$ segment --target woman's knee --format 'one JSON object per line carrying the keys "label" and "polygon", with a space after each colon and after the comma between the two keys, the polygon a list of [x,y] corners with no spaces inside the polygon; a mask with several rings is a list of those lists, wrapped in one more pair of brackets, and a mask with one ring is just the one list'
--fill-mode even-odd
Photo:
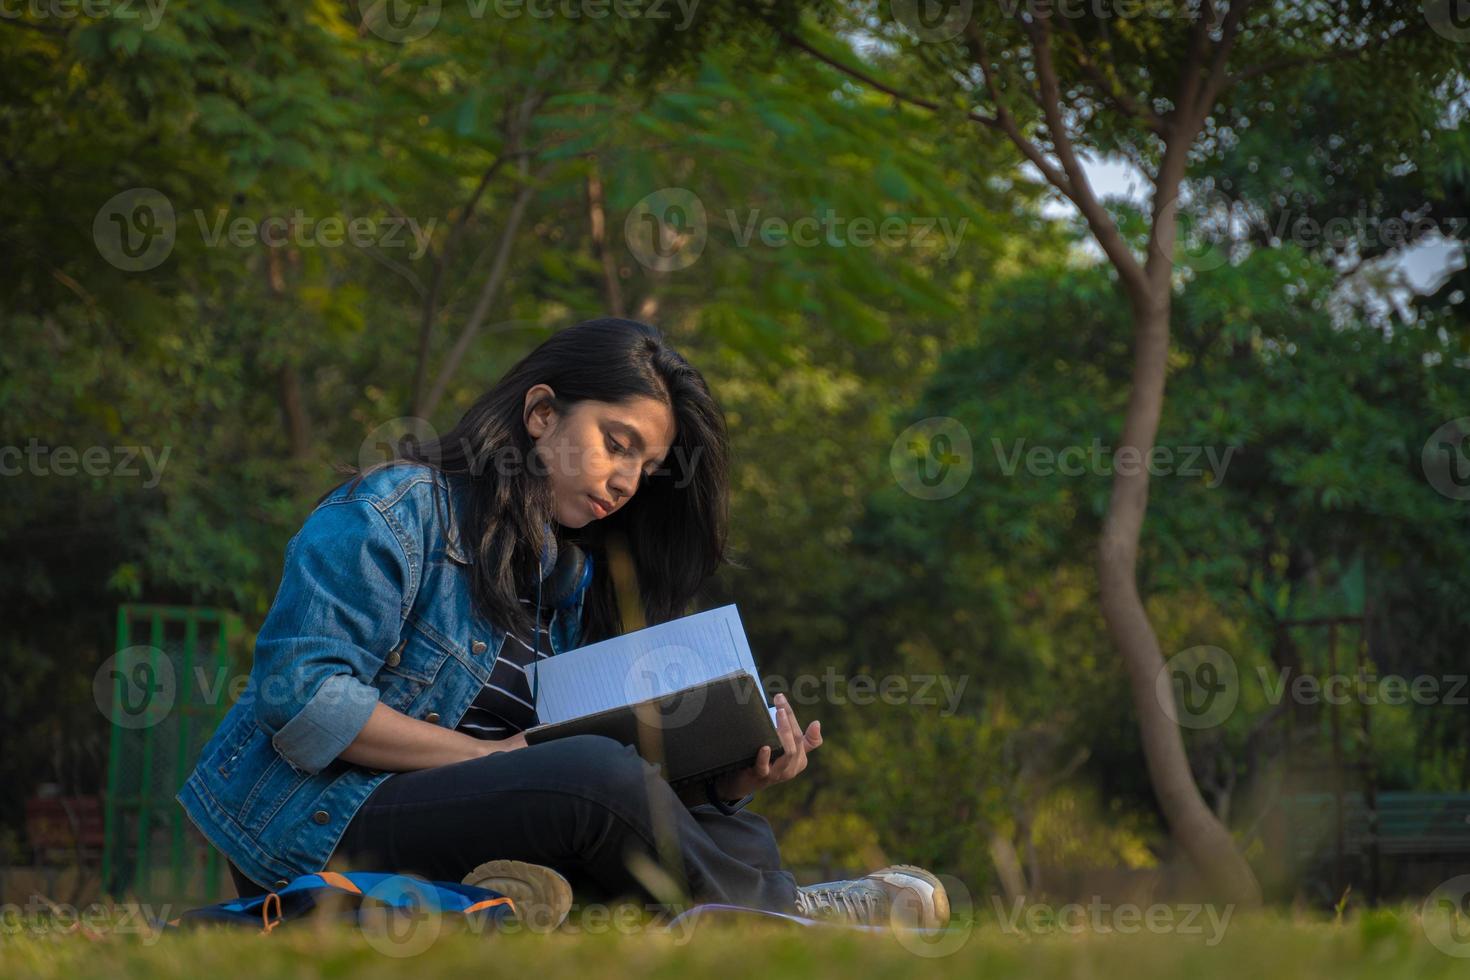
{"label": "woman's knee", "polygon": [[559,746],[567,764],[575,771],[579,784],[591,788],[599,788],[612,795],[621,796],[632,790],[641,788],[651,780],[659,781],[655,767],[644,761],[635,749],[608,737],[597,735],[577,735],[552,743]]}

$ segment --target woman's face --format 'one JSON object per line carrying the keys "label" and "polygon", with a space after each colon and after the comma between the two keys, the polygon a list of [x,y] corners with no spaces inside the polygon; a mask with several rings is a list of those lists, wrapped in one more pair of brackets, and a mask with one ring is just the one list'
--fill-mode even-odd
{"label": "woman's face", "polygon": [[662,466],[675,436],[675,423],[670,407],[655,399],[642,396],[616,403],[587,400],[580,401],[559,417],[548,404],[536,403],[553,392],[547,385],[536,385],[527,392],[524,410],[526,426],[549,477],[553,491],[556,520],[563,526],[574,529],[603,518],[624,506],[640,486],[641,479]]}

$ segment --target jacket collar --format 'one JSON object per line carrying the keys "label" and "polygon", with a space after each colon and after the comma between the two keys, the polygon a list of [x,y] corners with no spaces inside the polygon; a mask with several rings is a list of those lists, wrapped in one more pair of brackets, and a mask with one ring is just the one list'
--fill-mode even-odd
{"label": "jacket collar", "polygon": [[436,479],[445,490],[444,496],[446,501],[445,553],[448,558],[461,565],[467,565],[471,563],[465,550],[462,538],[461,520],[469,512],[468,489],[468,480],[456,477],[436,470]]}

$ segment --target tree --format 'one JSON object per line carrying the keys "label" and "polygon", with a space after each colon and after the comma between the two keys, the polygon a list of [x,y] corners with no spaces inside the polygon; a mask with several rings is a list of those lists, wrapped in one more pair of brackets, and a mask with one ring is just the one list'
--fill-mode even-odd
{"label": "tree", "polygon": [[[1133,365],[1116,453],[1144,461],[1155,446],[1169,370],[1171,308],[1183,271],[1176,264],[1183,214],[1208,189],[1207,166],[1231,148],[1254,119],[1274,111],[1272,100],[1281,79],[1309,70],[1327,73],[1356,102],[1385,91],[1433,92],[1458,70],[1455,45],[1432,30],[1416,4],[1307,3],[1199,0],[1150,4],[1136,21],[1099,10],[1077,16],[1044,2],[955,7],[941,20],[919,20],[914,4],[853,4],[840,28],[877,37],[875,66],[865,65],[831,41],[814,42],[788,23],[775,26],[786,42],[854,80],[932,115],[934,121],[976,126],[1009,142],[1078,212],[1111,266],[1129,306]],[[1117,466],[1096,552],[1100,608],[1126,669],[1151,783],[1178,845],[1219,894],[1245,903],[1259,901],[1259,886],[1228,832],[1205,803],[1193,777],[1179,728],[1154,691],[1165,661],[1138,587],[1139,543],[1148,503],[1149,469]],[[1083,163],[1088,156],[1122,156],[1149,180],[1152,190],[1141,250],[1134,249],[1115,215],[1097,195]],[[1368,152],[1381,167],[1404,162],[1421,137],[1420,127],[1389,122]]]}
{"label": "tree", "polygon": [[[1367,640],[1369,676],[1456,676],[1470,619],[1456,599],[1470,584],[1458,555],[1470,544],[1462,501],[1447,498],[1421,471],[1421,448],[1432,429],[1463,411],[1465,337],[1447,309],[1379,319],[1368,309],[1333,305],[1344,277],[1315,255],[1291,244],[1242,250],[1239,260],[1193,278],[1173,304],[1174,392],[1158,438],[1164,461],[1140,548],[1151,614],[1165,650],[1215,645],[1231,654],[1240,677],[1236,709],[1185,735],[1206,802],[1222,821],[1232,817],[1248,845],[1282,789],[1290,791],[1315,752],[1327,755],[1326,706],[1270,694],[1262,676],[1326,669],[1322,651],[1277,649],[1281,616],[1313,615],[1344,569],[1360,566],[1375,625]],[[895,487],[874,496],[856,535],[879,580],[859,604],[881,602],[879,651],[920,635],[940,649],[984,649],[987,691],[1001,690],[1023,715],[1065,725],[1069,752],[1087,748],[1097,764],[1089,774],[1126,812],[1150,805],[1118,663],[1096,663],[1096,592],[1081,557],[1100,532],[1108,503],[1106,468],[1084,463],[1071,469],[1057,447],[1107,446],[1131,368],[1126,301],[1109,287],[1106,265],[1046,261],[993,287],[980,319],[992,325],[977,343],[949,350],[904,418],[951,415],[976,435],[974,471],[961,496],[920,508]],[[1375,741],[1346,740],[1348,758],[1373,761],[1379,789],[1464,788],[1466,777],[1465,712],[1451,704],[1395,706],[1377,699],[1347,712],[1371,714]],[[1042,464],[1026,465],[1026,454],[1039,446],[1053,451]],[[951,610],[966,610],[969,622],[953,622]],[[1068,586],[1085,581],[1080,598]]]}

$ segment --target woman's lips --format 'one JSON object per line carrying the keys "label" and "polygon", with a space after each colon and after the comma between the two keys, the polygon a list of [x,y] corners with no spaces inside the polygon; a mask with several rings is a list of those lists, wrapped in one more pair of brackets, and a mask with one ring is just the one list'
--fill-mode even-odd
{"label": "woman's lips", "polygon": [[588,495],[587,499],[589,500],[595,515],[599,519],[607,516],[612,511],[609,507],[601,502],[598,498]]}

